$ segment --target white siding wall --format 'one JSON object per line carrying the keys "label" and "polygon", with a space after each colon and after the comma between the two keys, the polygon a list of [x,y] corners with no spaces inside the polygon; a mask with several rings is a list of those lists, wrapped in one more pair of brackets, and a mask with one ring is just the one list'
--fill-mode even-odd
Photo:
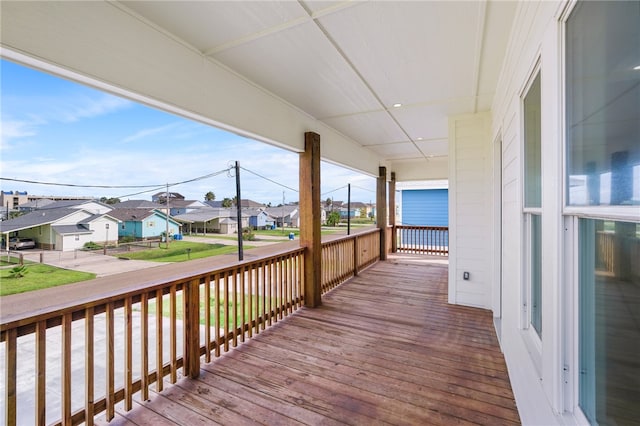
{"label": "white siding wall", "polygon": [[[492,211],[492,142],[489,135],[491,117],[488,112],[479,114],[459,116],[450,118],[449,127],[449,173],[449,225],[450,229],[449,250],[449,302],[490,309],[493,277],[493,265],[494,255],[491,246],[493,232]],[[463,280],[464,271],[470,272],[470,280]]]}
{"label": "white siding wall", "polygon": [[[502,204],[502,319],[500,323],[501,345],[505,355],[513,388],[523,424],[569,424],[577,422],[571,413],[573,407],[562,406],[562,339],[574,338],[562,334],[561,311],[563,234],[562,219],[562,149],[563,139],[560,118],[563,114],[561,90],[561,16],[566,6],[566,2],[523,2],[519,4],[493,107],[492,138],[502,138],[501,174]],[[525,86],[539,61],[541,69],[542,205],[542,346],[537,348],[531,341],[527,328],[528,321],[523,316],[524,249],[522,201],[523,197],[522,170],[522,97]]]}

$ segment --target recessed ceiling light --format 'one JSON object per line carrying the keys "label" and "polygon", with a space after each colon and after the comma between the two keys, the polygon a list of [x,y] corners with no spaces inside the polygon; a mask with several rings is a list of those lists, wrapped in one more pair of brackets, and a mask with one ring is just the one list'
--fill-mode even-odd
{"label": "recessed ceiling light", "polygon": [[421,141],[425,138],[422,137],[419,137],[415,140]]}
{"label": "recessed ceiling light", "polygon": [[632,69],[636,70],[640,70],[640,65],[637,66]]}
{"label": "recessed ceiling light", "polygon": [[402,104],[400,103],[397,103],[393,104],[393,106],[394,108],[398,108],[402,106]]}

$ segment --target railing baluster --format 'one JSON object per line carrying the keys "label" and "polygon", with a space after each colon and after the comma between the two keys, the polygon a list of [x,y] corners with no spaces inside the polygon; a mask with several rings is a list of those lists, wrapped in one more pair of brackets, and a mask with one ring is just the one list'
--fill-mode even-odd
{"label": "railing baluster", "polygon": [[156,390],[159,392],[163,390],[163,380],[164,376],[163,371],[164,364],[163,357],[163,316],[163,292],[161,288],[156,291],[156,365]]}
{"label": "railing baluster", "polygon": [[233,276],[231,277],[233,290],[232,296],[233,310],[232,309],[233,315],[233,347],[237,347],[238,338],[237,340],[238,328],[238,287],[239,277],[240,271],[236,269],[233,273]]}
{"label": "railing baluster", "polygon": [[37,373],[36,378],[35,417],[37,425],[44,425],[46,421],[46,320],[37,321],[36,328],[36,369]]}
{"label": "railing baluster", "polygon": [[124,379],[125,387],[125,411],[130,411],[132,408],[133,385],[132,387],[133,359],[132,352],[133,354],[132,341],[132,302],[131,297],[126,297],[124,302],[125,318],[125,348],[124,352],[125,360],[125,375]]}
{"label": "railing baluster", "polygon": [[5,422],[7,426],[15,426],[17,423],[16,385],[17,357],[17,328],[11,328],[6,331],[6,348],[5,371]]}
{"label": "railing baluster", "polygon": [[254,264],[252,267],[248,268],[247,273],[248,283],[246,284],[248,291],[247,297],[248,309],[248,334],[249,340],[253,335],[254,320],[253,297],[254,279],[254,275],[256,270]]}
{"label": "railing baluster", "polygon": [[244,325],[247,321],[246,314],[245,299],[246,301],[246,287],[245,289],[246,284],[245,275],[247,271],[246,267],[242,266],[240,270],[240,293],[239,293],[241,304],[241,322],[240,320],[242,330],[240,336],[241,342],[245,342],[245,336]]}
{"label": "railing baluster", "polygon": [[176,383],[177,379],[177,329],[176,331],[177,323],[176,288],[176,284],[172,284],[170,288],[170,327],[170,379],[171,383]]}
{"label": "railing baluster", "polygon": [[141,355],[141,396],[143,401],[149,400],[149,376],[148,372],[149,368],[149,356],[148,358],[149,346],[148,342],[149,338],[148,323],[149,318],[148,313],[148,297],[146,292],[141,294],[140,305],[141,305],[140,312],[141,328],[140,333]]}
{"label": "railing baluster", "polygon": [[114,365],[115,361],[114,354],[114,307],[112,302],[108,302],[105,307],[105,323],[106,345],[106,370],[105,374],[106,378],[106,387],[105,391],[106,407],[106,417],[107,421],[111,421],[114,417],[115,413],[114,412],[115,402],[114,379],[115,375],[114,370]]}
{"label": "railing baluster", "polygon": [[205,334],[205,362],[209,363],[211,360],[210,341],[211,342],[210,336],[211,322],[211,309],[210,286],[210,277],[209,275],[205,278],[204,291],[204,296],[203,294],[204,302],[205,328],[204,332]]}
{"label": "railing baluster", "polygon": [[93,425],[94,409],[94,310],[92,306],[85,309],[85,424],[89,426]]}
{"label": "railing baluster", "polygon": [[224,279],[223,283],[225,284],[223,289],[224,293],[224,350],[226,353],[229,349],[229,276],[230,272],[225,272],[223,275]]}
{"label": "railing baluster", "polygon": [[215,335],[215,357],[220,357],[220,278],[220,274],[215,274],[214,277],[215,308],[215,316],[214,321],[215,327],[214,331]]}
{"label": "railing baluster", "polygon": [[72,393],[71,386],[71,359],[72,317],[72,313],[65,313],[62,318],[62,358],[61,381],[62,411],[62,425],[71,425],[71,397]]}

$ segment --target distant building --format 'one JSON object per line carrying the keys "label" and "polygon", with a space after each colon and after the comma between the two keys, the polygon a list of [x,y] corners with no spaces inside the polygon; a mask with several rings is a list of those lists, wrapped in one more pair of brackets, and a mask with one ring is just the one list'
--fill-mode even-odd
{"label": "distant building", "polygon": [[170,192],[162,191],[164,192],[159,192],[153,195],[152,194],[152,199],[153,203],[166,204],[167,196],[168,196],[169,201],[170,205],[172,201],[177,200],[185,200],[184,196],[178,193],[174,192]]}

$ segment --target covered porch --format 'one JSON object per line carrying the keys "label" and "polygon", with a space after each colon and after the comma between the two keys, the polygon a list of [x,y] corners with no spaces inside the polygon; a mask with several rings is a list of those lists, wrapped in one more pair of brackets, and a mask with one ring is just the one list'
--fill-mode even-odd
{"label": "covered porch", "polygon": [[202,364],[197,380],[183,378],[159,394],[151,387],[148,401],[134,400],[133,411],[115,410],[115,424],[312,424],[518,424],[519,420],[504,361],[498,345],[490,311],[447,304],[447,262],[440,257],[391,254],[387,262],[380,262],[324,295],[321,308],[301,310],[211,362]]}

